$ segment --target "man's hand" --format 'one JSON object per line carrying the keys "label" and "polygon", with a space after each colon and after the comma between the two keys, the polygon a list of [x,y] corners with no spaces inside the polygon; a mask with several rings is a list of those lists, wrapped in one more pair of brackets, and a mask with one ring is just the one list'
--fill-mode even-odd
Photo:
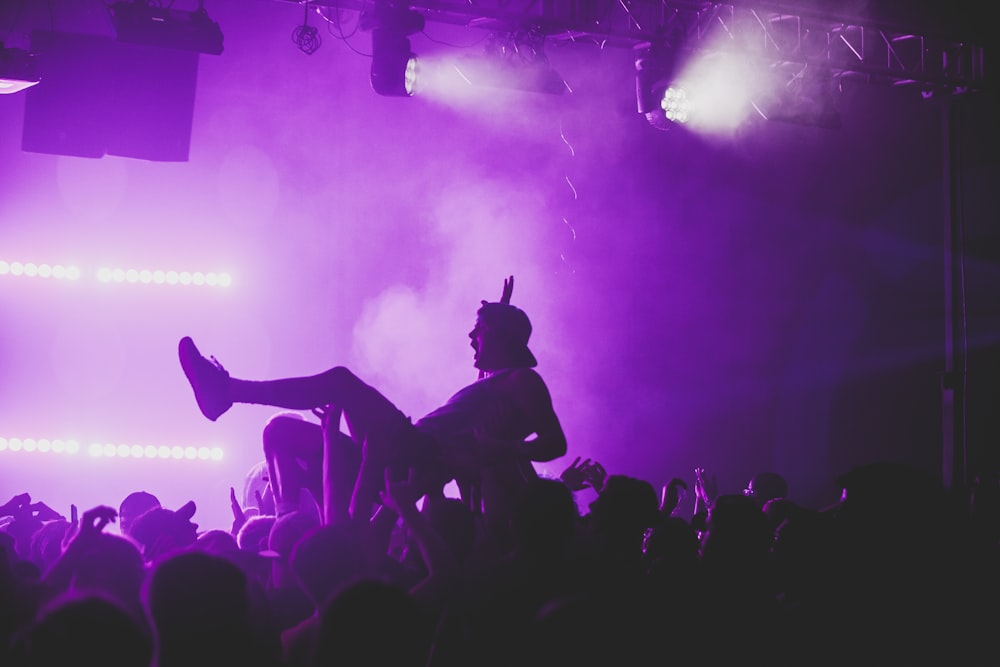
{"label": "man's hand", "polygon": [[230,491],[230,501],[233,517],[233,521],[231,529],[231,534],[235,537],[238,535],[239,531],[245,524],[248,518],[237,498],[235,488],[231,486]]}
{"label": "man's hand", "polygon": [[591,460],[588,458],[582,461],[579,456],[560,474],[560,478],[571,491],[580,491],[590,486],[589,480],[585,468],[590,465]]}
{"label": "man's hand", "polygon": [[599,493],[603,491],[608,475],[603,466],[598,461],[594,461],[585,467],[584,472],[590,486]]}
{"label": "man's hand", "polygon": [[259,489],[255,491],[255,495],[258,505],[258,515],[272,516],[276,516],[276,506],[270,482],[269,481],[262,494]]}
{"label": "man's hand", "polygon": [[504,280],[503,291],[499,303],[504,304],[510,304],[514,283],[513,274]]}
{"label": "man's hand", "polygon": [[696,478],[695,485],[695,493],[696,499],[707,507],[710,506],[717,493],[717,483],[715,475],[705,478],[705,468],[695,468],[695,474]]}
{"label": "man's hand", "polygon": [[6,503],[0,507],[0,517],[5,516],[12,516],[16,518],[22,518],[24,513],[28,511],[31,503],[31,498],[29,493],[23,493],[14,496]]}
{"label": "man's hand", "polygon": [[39,501],[30,505],[29,508],[32,516],[37,520],[45,522],[57,520],[61,520],[65,521],[65,517],[45,504],[44,502]]}
{"label": "man's hand", "polygon": [[65,545],[66,550],[71,546],[81,547],[93,541],[96,536],[100,534],[109,523],[115,523],[117,516],[117,510],[108,506],[97,506],[84,512],[72,536]]}
{"label": "man's hand", "polygon": [[384,480],[385,488],[379,492],[380,500],[385,507],[401,516],[416,509],[416,503],[419,497],[416,487],[413,483],[412,478],[406,481],[393,481],[389,467],[384,470]]}
{"label": "man's hand", "polygon": [[662,489],[661,495],[660,512],[667,515],[672,514],[687,494],[687,486],[685,482],[678,478],[672,478]]}

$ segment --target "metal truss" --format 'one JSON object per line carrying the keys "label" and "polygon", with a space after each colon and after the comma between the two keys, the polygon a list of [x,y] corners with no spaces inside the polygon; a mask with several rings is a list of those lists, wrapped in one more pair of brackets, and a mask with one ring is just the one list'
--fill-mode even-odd
{"label": "metal truss", "polygon": [[[426,22],[440,22],[500,32],[531,30],[545,35],[548,39],[565,41],[592,40],[606,46],[629,48],[647,42],[663,41],[668,45],[703,51],[738,51],[771,65],[826,70],[833,76],[845,76],[871,83],[920,86],[929,92],[939,89],[961,92],[983,89],[986,85],[984,48],[968,41],[890,25],[767,2],[740,1],[727,3],[690,0],[413,0],[404,4],[424,14]],[[383,0],[304,0],[317,7],[364,12]],[[300,4],[303,0],[280,0]]]}

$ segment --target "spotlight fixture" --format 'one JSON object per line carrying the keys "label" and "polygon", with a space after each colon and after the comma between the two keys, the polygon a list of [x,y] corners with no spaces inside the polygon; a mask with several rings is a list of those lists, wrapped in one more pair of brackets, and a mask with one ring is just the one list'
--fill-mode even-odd
{"label": "spotlight fixture", "polygon": [[223,35],[218,24],[210,19],[201,1],[196,11],[183,11],[151,5],[150,0],[136,0],[132,2],[121,1],[107,5],[118,41],[129,43],[218,55],[223,52]]}
{"label": "spotlight fixture", "polygon": [[530,30],[525,30],[505,35],[494,34],[481,55],[469,55],[458,58],[454,66],[460,76],[471,85],[523,90],[558,95],[570,91],[568,84],[551,66],[544,52],[544,35]]}
{"label": "spotlight fixture", "polygon": [[10,48],[5,48],[0,41],[0,94],[10,94],[18,92],[39,83],[40,79],[36,62],[32,54],[22,49]]}
{"label": "spotlight fixture", "polygon": [[372,61],[370,73],[370,79],[373,90],[380,95],[387,96],[408,97],[413,95],[415,91],[418,63],[416,55],[412,51],[408,36],[424,29],[425,20],[423,15],[404,6],[400,6],[382,1],[376,3],[372,12],[364,17],[361,24],[365,28],[370,28],[372,32]]}
{"label": "spotlight fixture", "polygon": [[645,42],[635,46],[636,88],[637,110],[644,115],[650,124],[660,130],[669,130],[674,124],[687,122],[690,109],[690,103],[686,91],[672,80],[675,71],[676,53],[659,42]]}

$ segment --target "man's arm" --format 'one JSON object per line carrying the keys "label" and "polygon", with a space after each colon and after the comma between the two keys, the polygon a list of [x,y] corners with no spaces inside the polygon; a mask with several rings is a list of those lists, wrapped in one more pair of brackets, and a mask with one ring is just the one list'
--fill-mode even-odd
{"label": "man's arm", "polygon": [[518,448],[530,461],[547,462],[566,455],[567,449],[567,441],[558,418],[554,410],[549,392],[544,382],[538,373],[530,369],[521,369],[514,372],[509,379],[513,385],[513,394],[520,409],[533,429],[536,437],[519,444]]}

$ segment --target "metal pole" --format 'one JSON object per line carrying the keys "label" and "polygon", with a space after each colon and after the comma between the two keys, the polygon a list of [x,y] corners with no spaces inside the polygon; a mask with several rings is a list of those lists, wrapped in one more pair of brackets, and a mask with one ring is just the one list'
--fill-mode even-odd
{"label": "metal pole", "polygon": [[942,480],[949,488],[964,488],[968,481],[967,423],[967,346],[964,262],[964,233],[962,204],[961,141],[961,115],[955,110],[956,100],[950,96],[943,105],[944,211],[945,215],[944,250],[945,366],[942,390],[943,423]]}

